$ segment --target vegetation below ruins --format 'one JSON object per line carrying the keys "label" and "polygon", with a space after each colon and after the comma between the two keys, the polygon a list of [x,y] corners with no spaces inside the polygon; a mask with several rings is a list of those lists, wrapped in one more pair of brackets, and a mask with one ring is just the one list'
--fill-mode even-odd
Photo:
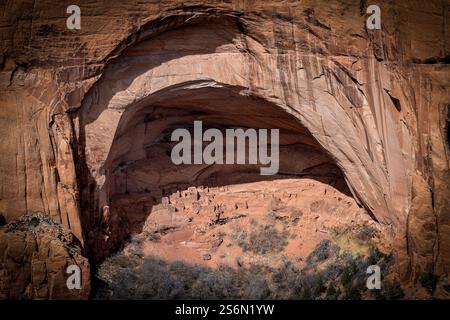
{"label": "vegetation below ruins", "polygon": [[[107,259],[99,266],[97,274],[99,285],[94,295],[95,299],[363,299],[401,299],[404,294],[398,283],[383,279],[382,290],[367,290],[366,285],[367,276],[366,271],[368,266],[374,263],[379,265],[383,274],[393,262],[392,256],[384,254],[373,246],[367,256],[354,256],[348,252],[340,250],[337,244],[329,240],[323,240],[309,255],[301,269],[295,263],[284,257],[279,267],[273,268],[263,264],[250,264],[246,267],[240,266],[219,265],[216,269],[179,261],[169,262],[150,256],[144,257],[139,254],[138,250],[128,255],[121,253]],[[247,250],[256,250],[251,245]]]}

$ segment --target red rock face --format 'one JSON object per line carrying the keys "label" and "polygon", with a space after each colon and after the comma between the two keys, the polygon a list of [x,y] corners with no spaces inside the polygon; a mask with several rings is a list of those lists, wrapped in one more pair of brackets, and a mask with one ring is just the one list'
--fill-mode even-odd
{"label": "red rock face", "polygon": [[[2,140],[0,212],[9,223],[28,213],[44,212],[75,235],[86,256],[99,261],[122,247],[131,235],[163,234],[160,242],[143,242],[143,252],[168,260],[184,255],[211,268],[222,262],[223,249],[214,240],[219,229],[230,236],[236,228],[246,230],[254,219],[301,236],[288,242],[282,251],[292,258],[305,258],[321,240],[330,239],[356,251],[355,246],[342,244],[342,237],[327,236],[333,230],[366,227],[376,230],[375,245],[395,255],[395,277],[412,287],[419,286],[422,273],[437,274],[444,284],[450,264],[450,218],[448,162],[449,75],[448,60],[448,11],[440,1],[432,2],[425,8],[420,1],[381,5],[382,30],[367,30],[364,4],[335,2],[255,2],[250,6],[235,3],[225,4],[166,1],[156,4],[136,2],[81,5],[81,30],[67,30],[64,4],[26,2],[2,5],[1,70],[1,103],[0,132]],[[166,138],[176,128],[189,128],[195,120],[202,120],[205,126],[223,130],[231,127],[280,129],[280,170],[276,176],[262,177],[255,165],[175,165],[169,160],[173,143]],[[230,246],[229,262],[241,255],[238,243]],[[438,288],[435,294],[444,297],[449,294]],[[410,297],[423,297],[412,289]]]}
{"label": "red rock face", "polygon": [[[76,238],[71,233],[66,231],[62,226],[57,224],[44,214],[25,215],[25,216],[2,227],[0,231],[0,299],[87,299],[89,295],[90,272],[88,260],[82,256],[81,246]],[[80,269],[80,287],[69,290],[66,279],[69,266],[74,266]]]}

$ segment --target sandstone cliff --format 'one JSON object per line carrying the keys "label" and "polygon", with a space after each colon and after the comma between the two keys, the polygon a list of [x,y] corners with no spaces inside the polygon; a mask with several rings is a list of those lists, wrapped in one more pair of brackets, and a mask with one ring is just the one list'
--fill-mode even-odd
{"label": "sandstone cliff", "polygon": [[[82,254],[80,244],[74,236],[60,225],[51,220],[47,214],[34,214],[24,216],[0,228],[0,299],[74,299],[87,298],[89,294],[89,279],[90,273],[88,260]],[[81,289],[68,290],[66,283],[66,270],[69,265],[79,266],[81,273]]]}
{"label": "sandstone cliff", "polygon": [[[405,282],[417,283],[420,273],[431,272],[445,277],[450,270],[449,135],[450,73],[449,66],[449,1],[381,2],[382,30],[366,30],[368,1],[161,1],[157,2],[125,1],[81,2],[81,30],[66,29],[66,2],[43,1],[4,2],[0,4],[0,110],[1,160],[0,211],[8,224],[28,213],[43,212],[72,232],[84,248],[84,254],[96,260],[109,255],[133,232],[142,231],[148,214],[167,196],[190,186],[226,184],[224,176],[233,184],[255,181],[255,177],[223,172],[218,182],[211,178],[220,173],[216,167],[205,173],[204,168],[173,174],[174,168],[164,165],[164,134],[176,125],[190,123],[200,115],[212,125],[226,127],[234,123],[244,126],[277,126],[288,132],[284,140],[286,159],[281,176],[311,174],[311,168],[321,166],[315,175],[332,172],[335,181],[343,181],[353,199],[382,231],[396,256],[398,276]],[[2,239],[2,244],[17,241],[9,238]]]}

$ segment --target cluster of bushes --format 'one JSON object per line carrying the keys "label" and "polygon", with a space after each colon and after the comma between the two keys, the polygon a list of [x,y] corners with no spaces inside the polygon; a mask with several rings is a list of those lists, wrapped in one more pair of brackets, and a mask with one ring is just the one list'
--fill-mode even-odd
{"label": "cluster of bushes", "polygon": [[439,278],[438,276],[431,272],[425,272],[421,274],[419,280],[423,288],[424,287],[431,295],[435,291]]}
{"label": "cluster of bushes", "polygon": [[[180,261],[171,263],[152,257],[144,258],[138,266],[133,258],[117,255],[104,262],[97,273],[102,282],[94,295],[98,299],[241,299],[245,298],[254,299],[265,299],[270,298],[270,290],[265,279],[259,275],[250,276],[248,271],[243,272],[237,271],[228,266],[219,266],[217,270],[197,265],[191,265]],[[128,261],[128,265],[124,265],[124,259]]]}
{"label": "cluster of bushes", "polygon": [[290,234],[286,229],[279,231],[272,225],[262,225],[252,224],[252,229],[250,232],[237,228],[232,232],[232,238],[237,245],[242,248],[244,252],[251,252],[262,255],[269,253],[278,253],[284,250],[287,245]]}
{"label": "cluster of bushes", "polygon": [[339,251],[340,247],[335,244],[330,241],[332,240],[325,239],[320,242],[310,254],[307,258],[307,264],[310,265],[316,264],[321,262],[329,258],[337,255]]}
{"label": "cluster of bushes", "polygon": [[[37,230],[40,228],[48,226],[53,226],[61,229],[61,225],[52,220],[50,216],[44,213],[31,213],[22,216],[18,219],[13,221],[6,226],[5,232],[26,232],[32,230]],[[6,219],[5,222],[6,224]]]}
{"label": "cluster of bushes", "polygon": [[[320,243],[306,260],[306,264],[302,269],[283,256],[278,268],[272,268],[267,265],[250,263],[245,267],[234,268],[222,265],[215,269],[181,262],[168,262],[152,257],[144,257],[119,254],[108,259],[98,267],[98,275],[101,285],[97,287],[95,298],[102,299],[349,299],[353,300],[362,298],[381,299],[401,299],[404,294],[398,283],[383,282],[381,290],[367,290],[366,285],[367,276],[366,272],[368,265],[377,264],[385,273],[393,258],[373,249],[370,255],[363,257],[340,252],[336,244],[327,240]],[[248,250],[263,251],[248,244],[252,238],[248,236],[244,242]],[[259,228],[258,231],[266,232],[267,228]]]}

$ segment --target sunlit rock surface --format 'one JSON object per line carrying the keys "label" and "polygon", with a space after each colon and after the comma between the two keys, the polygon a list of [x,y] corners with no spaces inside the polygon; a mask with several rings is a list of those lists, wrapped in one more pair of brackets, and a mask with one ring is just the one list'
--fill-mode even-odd
{"label": "sunlit rock surface", "polygon": [[[193,187],[246,188],[248,183],[255,183],[257,191],[246,198],[248,204],[256,200],[265,182],[273,185],[250,167],[174,167],[166,155],[171,146],[165,137],[175,127],[188,127],[196,118],[221,129],[233,126],[280,129],[282,141],[280,173],[272,178],[279,182],[280,189],[269,195],[305,183],[305,178],[316,181],[307,192],[318,200],[330,201],[322,195],[325,189],[336,187],[336,200],[317,212],[322,218],[333,212],[329,219],[338,219],[344,226],[353,214],[361,221],[370,220],[380,232],[380,240],[395,256],[397,277],[404,283],[416,285],[425,271],[446,278],[450,267],[449,135],[449,9],[442,1],[381,3],[382,30],[366,30],[366,1],[263,1],[219,3],[212,1],[164,1],[156,3],[137,1],[80,2],[82,17],[81,30],[67,30],[66,25],[66,5],[52,1],[15,1],[0,4],[0,110],[1,159],[0,212],[8,224],[28,213],[43,212],[72,232],[83,247],[84,254],[96,260],[106,257],[121,246],[130,235],[143,232],[156,218],[159,207],[171,205],[173,195]],[[198,209],[192,202],[176,214],[183,220]],[[225,196],[215,204],[233,208],[235,200]],[[349,201],[353,211],[340,212],[339,198]]]}

